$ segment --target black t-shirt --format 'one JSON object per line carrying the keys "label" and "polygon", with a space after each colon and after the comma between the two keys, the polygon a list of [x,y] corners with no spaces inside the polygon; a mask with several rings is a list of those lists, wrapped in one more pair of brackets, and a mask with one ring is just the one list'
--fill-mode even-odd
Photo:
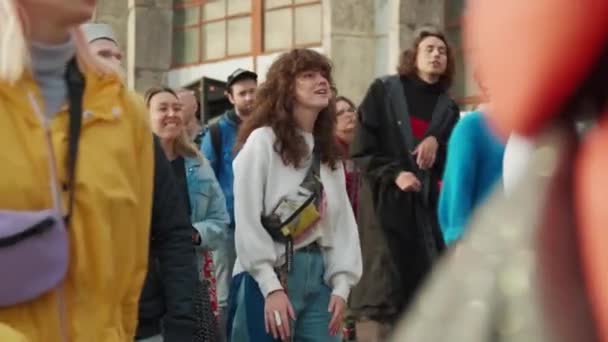
{"label": "black t-shirt", "polygon": [[171,165],[178,184],[178,188],[182,195],[184,203],[186,203],[189,215],[191,212],[191,207],[190,200],[188,194],[187,177],[186,179],[185,160],[181,156],[171,161]]}
{"label": "black t-shirt", "polygon": [[432,115],[438,100],[439,96],[443,91],[439,84],[430,84],[423,81],[415,76],[409,77],[401,76],[401,82],[402,82],[410,116],[412,131],[414,137],[417,142],[421,140],[425,137],[432,118]]}

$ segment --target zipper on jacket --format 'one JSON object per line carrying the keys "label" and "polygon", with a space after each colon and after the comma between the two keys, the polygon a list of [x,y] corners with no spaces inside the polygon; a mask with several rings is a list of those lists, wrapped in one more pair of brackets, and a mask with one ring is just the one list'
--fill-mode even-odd
{"label": "zipper on jacket", "polygon": [[[54,151],[50,126],[50,120],[43,114],[38,102],[34,93],[30,91],[28,95],[30,102],[35,113],[38,117],[45,132],[47,151],[47,157],[49,162],[50,178],[49,182],[51,191],[53,198],[53,205],[60,217],[63,217],[63,208],[59,191],[58,184],[59,180],[57,172],[57,163]],[[69,342],[67,326],[64,286],[62,281],[57,290],[57,304],[59,313],[61,341],[65,342]]]}

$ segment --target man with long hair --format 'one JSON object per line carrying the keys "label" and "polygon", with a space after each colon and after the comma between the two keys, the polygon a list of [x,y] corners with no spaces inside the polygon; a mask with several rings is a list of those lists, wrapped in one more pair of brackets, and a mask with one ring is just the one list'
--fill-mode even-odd
{"label": "man with long hair", "polygon": [[367,258],[365,265],[376,265],[365,270],[361,286],[384,278],[385,288],[378,288],[370,295],[353,303],[354,310],[359,312],[361,318],[390,324],[407,306],[421,282],[445,246],[438,224],[436,213],[440,180],[443,170],[448,138],[459,116],[458,106],[447,94],[454,72],[454,62],[451,49],[443,34],[435,28],[425,26],[416,33],[411,47],[402,53],[398,69],[398,74],[377,79],[371,85],[359,109],[358,127],[351,149],[351,155],[360,168],[373,201],[374,211],[360,210],[376,217],[359,217],[361,224],[380,225],[384,240],[387,246],[389,262],[374,262],[368,258],[385,258],[382,253],[377,255],[366,252],[367,244],[363,242],[363,253]]}

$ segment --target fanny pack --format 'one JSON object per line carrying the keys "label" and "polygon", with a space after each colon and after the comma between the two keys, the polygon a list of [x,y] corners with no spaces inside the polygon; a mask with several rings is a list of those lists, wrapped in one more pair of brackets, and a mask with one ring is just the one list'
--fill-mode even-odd
{"label": "fanny pack", "polygon": [[57,287],[64,280],[69,264],[69,244],[67,228],[69,224],[74,200],[74,184],[76,173],[76,163],[81,125],[82,99],[84,88],[84,79],[74,59],[69,64],[66,70],[66,80],[68,85],[69,105],[69,133],[67,167],[69,197],[67,215],[62,217],[62,207],[59,192],[56,185],[57,180],[53,152],[52,142],[48,139],[49,162],[52,185],[54,208],[34,211],[0,210],[0,272],[3,276],[0,286],[0,307],[7,307],[32,300]]}
{"label": "fanny pack", "polygon": [[307,173],[304,179],[297,189],[282,197],[269,215],[262,215],[262,224],[266,230],[275,241],[285,243],[286,246],[287,270],[290,271],[292,266],[293,246],[294,242],[300,241],[308,236],[322,216],[323,200],[323,186],[320,180],[320,167],[321,163],[319,154],[314,150],[312,164]]}

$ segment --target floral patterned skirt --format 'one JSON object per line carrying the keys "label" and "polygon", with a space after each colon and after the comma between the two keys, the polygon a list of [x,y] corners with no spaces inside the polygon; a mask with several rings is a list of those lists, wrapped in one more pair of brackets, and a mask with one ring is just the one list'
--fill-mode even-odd
{"label": "floral patterned skirt", "polygon": [[208,251],[200,253],[202,254],[203,262],[202,279],[206,280],[208,285],[208,290],[210,298],[211,306],[212,311],[217,320],[218,316],[218,306],[216,284],[216,279],[214,275],[214,266],[213,262],[212,253]]}
{"label": "floral patterned skirt", "polygon": [[198,291],[195,301],[195,313],[197,320],[197,324],[198,328],[193,340],[195,342],[217,342],[219,337],[218,316],[218,310],[216,290],[216,281],[213,275],[213,264],[210,252],[204,252],[199,256],[203,259],[202,280],[199,284]]}

